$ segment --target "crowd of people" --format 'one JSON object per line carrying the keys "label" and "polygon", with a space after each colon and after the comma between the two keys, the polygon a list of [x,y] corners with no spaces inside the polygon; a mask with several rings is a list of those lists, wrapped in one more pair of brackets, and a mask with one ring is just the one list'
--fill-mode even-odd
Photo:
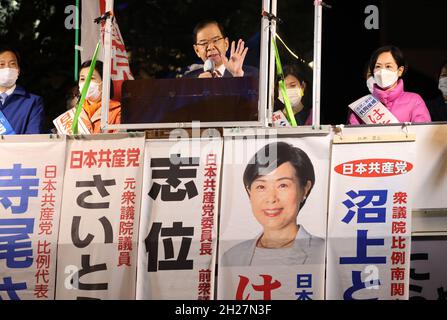
{"label": "crowd of people", "polygon": [[[424,101],[419,94],[405,91],[403,78],[409,67],[401,50],[394,46],[385,46],[378,49],[371,55],[365,75],[366,85],[371,93],[394,117],[396,122],[426,123],[433,121],[447,121],[447,60],[440,68],[438,79],[439,96],[435,100]],[[0,50],[0,134],[34,134],[47,133],[44,127],[44,104],[42,98],[28,92],[17,83],[20,75],[20,54],[13,48],[3,46]],[[187,71],[184,76],[190,78],[206,78],[258,76],[258,69],[243,64],[248,51],[243,40],[230,42],[221,24],[212,20],[199,22],[193,32],[193,49],[204,64],[198,69]],[[289,100],[298,125],[312,125],[312,83],[308,65],[296,64],[284,66],[284,79]],[[97,61],[82,109],[80,118],[89,133],[101,133],[100,125],[102,98],[102,63]],[[80,68],[79,81],[71,106],[75,109],[92,61],[85,61]],[[108,120],[108,124],[119,124],[121,120],[121,105],[119,101],[110,100]],[[359,125],[365,123],[363,117],[347,107],[347,124]],[[278,87],[275,91],[275,111],[280,110],[285,113],[285,100]],[[111,97],[113,97],[113,85],[111,85]]]}

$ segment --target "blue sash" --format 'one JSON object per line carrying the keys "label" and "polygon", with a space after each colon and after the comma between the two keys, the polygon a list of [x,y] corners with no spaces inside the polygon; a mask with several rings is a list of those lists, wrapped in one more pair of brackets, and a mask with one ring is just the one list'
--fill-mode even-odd
{"label": "blue sash", "polygon": [[14,130],[10,124],[7,119],[1,111],[0,112],[0,134],[3,135],[12,135],[16,134]]}

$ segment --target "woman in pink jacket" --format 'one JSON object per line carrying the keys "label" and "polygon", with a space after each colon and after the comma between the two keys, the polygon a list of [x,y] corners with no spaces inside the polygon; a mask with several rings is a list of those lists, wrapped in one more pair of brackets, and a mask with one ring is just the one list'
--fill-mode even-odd
{"label": "woman in pink jacket", "polygon": [[[401,78],[407,70],[406,62],[400,49],[393,46],[385,46],[376,50],[371,56],[369,66],[371,72],[374,76],[375,83],[372,95],[376,98],[396,117],[399,122],[431,122],[430,114],[423,100],[418,94],[404,91],[404,84]],[[348,117],[348,124],[363,124],[364,122],[354,113],[351,110]]]}

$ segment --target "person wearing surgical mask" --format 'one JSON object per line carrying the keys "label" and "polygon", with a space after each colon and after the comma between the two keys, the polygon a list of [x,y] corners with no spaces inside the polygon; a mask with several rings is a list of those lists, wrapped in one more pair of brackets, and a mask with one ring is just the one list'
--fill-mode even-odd
{"label": "person wearing surgical mask", "polygon": [[0,49],[0,135],[27,134],[37,134],[44,133],[44,123],[45,119],[44,110],[43,99],[36,95],[29,93],[21,86],[17,82],[20,75],[20,56],[17,51],[11,48],[4,47]]}
{"label": "person wearing surgical mask", "polygon": [[[87,128],[92,134],[101,133],[101,118],[102,96],[102,87],[103,83],[102,80],[103,64],[101,61],[97,61],[95,67],[86,96],[80,116],[80,117]],[[108,124],[121,124],[121,105],[119,101],[110,100],[109,109]],[[90,60],[83,63],[80,68],[78,87],[78,94],[75,98],[74,109],[75,110],[77,106],[77,102],[82,92],[89,70],[92,61]],[[113,85],[111,82],[110,89],[110,96],[113,97]]]}
{"label": "person wearing surgical mask", "polygon": [[[372,95],[380,101],[394,116],[401,123],[405,122],[422,123],[431,122],[431,117],[423,99],[418,94],[404,91],[404,83],[401,77],[407,72],[407,66],[402,51],[398,48],[394,46],[385,46],[376,50],[371,56],[369,66],[370,71],[373,76],[376,83],[373,86],[373,90]],[[356,115],[351,110],[348,119],[348,124],[363,124],[363,121]]]}
{"label": "person wearing surgical mask", "polygon": [[366,69],[364,75],[365,73],[366,84],[366,88],[367,86],[368,90],[370,93],[371,94],[373,93],[374,85],[376,82],[373,75],[370,70],[369,66],[369,62],[365,67]]}
{"label": "person wearing surgical mask", "polygon": [[372,95],[374,87],[374,86],[376,83],[376,82],[373,76],[371,75],[369,75],[366,81],[366,85],[368,89],[368,90]]}
{"label": "person wearing surgical mask", "polygon": [[[309,72],[304,65],[293,64],[295,65],[285,65],[283,69],[284,77],[286,88],[286,92],[288,96],[298,125],[312,125],[312,116],[310,95],[308,94],[306,89],[310,86],[311,87],[307,74]],[[280,110],[285,114],[286,114],[284,98],[277,85],[277,97],[275,105],[275,111]]]}
{"label": "person wearing surgical mask", "polygon": [[427,102],[427,106],[430,112],[431,117],[433,121],[447,121],[447,59],[441,66],[438,78],[438,83],[439,95],[434,99]]}

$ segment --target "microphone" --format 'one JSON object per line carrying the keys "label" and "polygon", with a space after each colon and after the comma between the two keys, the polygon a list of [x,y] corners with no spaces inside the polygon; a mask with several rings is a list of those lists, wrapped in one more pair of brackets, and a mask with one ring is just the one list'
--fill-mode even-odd
{"label": "microphone", "polygon": [[204,68],[203,66],[204,72],[210,72],[214,78],[215,62],[211,59],[207,59],[204,64]]}

